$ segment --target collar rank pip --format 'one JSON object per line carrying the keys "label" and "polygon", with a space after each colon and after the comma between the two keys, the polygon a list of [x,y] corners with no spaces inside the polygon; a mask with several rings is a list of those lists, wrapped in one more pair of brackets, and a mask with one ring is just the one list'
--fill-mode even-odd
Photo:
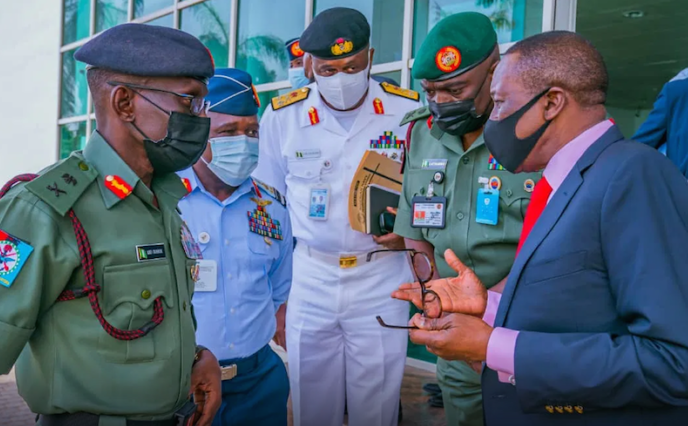
{"label": "collar rank pip", "polygon": [[[266,207],[273,203],[270,200],[263,198],[261,188],[256,180],[253,183],[256,196],[250,199],[258,206],[252,211],[248,211],[249,227],[250,231],[264,237],[267,244],[271,246],[272,242],[268,239],[282,240],[283,238],[281,225],[279,221],[273,219],[267,211]],[[267,192],[268,187],[262,189]]]}
{"label": "collar rank pip", "polygon": [[114,175],[107,175],[104,182],[105,187],[115,194],[119,199],[123,199],[130,195],[133,188],[125,181],[118,176]]}
{"label": "collar rank pip", "polygon": [[280,109],[297,103],[307,99],[311,89],[307,87],[303,87],[272,99],[271,103],[274,111],[276,111]]}

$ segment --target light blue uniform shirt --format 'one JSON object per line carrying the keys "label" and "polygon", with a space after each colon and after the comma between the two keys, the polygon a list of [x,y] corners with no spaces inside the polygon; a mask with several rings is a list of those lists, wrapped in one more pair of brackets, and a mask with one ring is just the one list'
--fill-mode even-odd
{"label": "light blue uniform shirt", "polygon": [[202,250],[204,259],[214,260],[217,264],[217,290],[209,292],[195,291],[192,301],[198,325],[196,334],[197,343],[210,349],[219,360],[242,358],[252,355],[269,343],[276,331],[276,309],[286,301],[291,285],[293,244],[291,227],[286,208],[277,200],[264,191],[260,191],[263,200],[272,202],[264,208],[273,220],[279,221],[282,233],[282,240],[269,238],[250,231],[249,216],[259,206],[250,198],[259,199],[251,179],[246,180],[229,198],[222,202],[205,190],[191,168],[179,173],[181,178],[188,178],[192,192],[180,201],[179,206],[183,217]]}

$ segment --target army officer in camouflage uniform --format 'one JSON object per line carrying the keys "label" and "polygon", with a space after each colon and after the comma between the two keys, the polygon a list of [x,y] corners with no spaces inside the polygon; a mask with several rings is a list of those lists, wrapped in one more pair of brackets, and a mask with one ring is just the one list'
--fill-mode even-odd
{"label": "army officer in camouflage uniform", "polygon": [[[433,28],[422,45],[413,67],[413,78],[421,80],[430,106],[410,112],[402,122],[411,124],[404,167],[403,194],[400,201],[394,232],[407,238],[407,246],[426,253],[435,260],[437,277],[452,277],[456,275],[444,259],[445,250],[452,249],[464,263],[474,270],[486,286],[491,287],[505,279],[512,265],[530,195],[539,174],[514,175],[504,170],[492,157],[483,140],[483,127],[493,106],[489,94],[492,73],[499,59],[497,37],[489,19],[480,13],[468,12],[453,15],[444,19]],[[438,359],[437,369],[448,426],[482,426],[482,402],[479,374],[466,363]]]}
{"label": "army officer in camouflage uniform", "polygon": [[[178,214],[177,203],[187,190],[174,172],[191,166],[206,148],[210,123],[205,114],[206,82],[215,73],[211,55],[197,39],[178,30],[137,24],[127,24],[112,28],[84,45],[74,57],[89,64],[88,79],[98,124],[85,149],[35,175],[23,175],[7,184],[0,196],[0,250],[0,373],[6,374],[15,362],[19,391],[33,412],[40,414],[40,426],[163,426],[185,424],[196,415],[198,425],[210,425],[221,401],[219,363],[211,353],[195,343],[195,328],[191,302],[200,251]],[[197,408],[188,399],[192,390]]]}

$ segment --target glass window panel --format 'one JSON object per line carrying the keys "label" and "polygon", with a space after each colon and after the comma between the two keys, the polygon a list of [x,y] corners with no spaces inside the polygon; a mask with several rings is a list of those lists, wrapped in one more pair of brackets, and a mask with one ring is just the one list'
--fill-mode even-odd
{"label": "glass window panel", "polygon": [[366,17],[371,27],[371,46],[375,48],[374,64],[393,62],[402,60],[402,43],[404,8],[404,1],[397,0],[315,0],[314,13],[316,14],[333,7],[348,7],[361,11]]}
{"label": "glass window panel", "polygon": [[288,79],[288,57],[284,44],[287,40],[300,36],[304,30],[305,10],[305,0],[239,0],[237,59],[236,57],[236,67],[246,71],[252,76],[255,85]]}
{"label": "glass window panel", "polygon": [[66,45],[87,37],[90,35],[90,0],[64,0],[63,29],[63,44]]}
{"label": "glass window panel", "polygon": [[181,10],[181,16],[180,29],[189,33],[199,38],[211,52],[215,61],[216,67],[228,67],[229,33],[229,29],[231,14],[231,2],[224,0],[210,0],[203,3]]}
{"label": "glass window panel", "polygon": [[61,94],[61,118],[82,115],[87,114],[87,101],[89,96],[86,77],[86,64],[76,61],[73,56],[76,49],[62,54],[62,71]]}
{"label": "glass window panel", "polygon": [[491,20],[497,32],[499,44],[513,42],[538,33],[542,31],[542,18],[543,0],[416,0],[414,6],[414,24],[413,47],[414,56],[430,30],[439,20],[456,13],[470,11],[476,11],[487,15]]}
{"label": "glass window panel", "polygon": [[66,158],[74,151],[83,149],[86,143],[86,122],[81,122],[71,123],[60,126],[60,159]]}
{"label": "glass window panel", "polygon": [[133,0],[134,4],[134,18],[142,17],[160,10],[161,9],[174,5],[174,0]]}
{"label": "glass window panel", "polygon": [[166,27],[173,28],[174,24],[173,14],[169,14],[148,22],[146,23],[149,25],[154,25]]}
{"label": "glass window panel", "polygon": [[373,75],[373,79],[375,76],[384,77],[392,80],[397,84],[395,85],[400,85],[401,83],[401,71],[391,71],[393,72],[382,73]]}
{"label": "glass window panel", "polygon": [[105,30],[127,21],[128,13],[128,0],[97,0],[96,5],[96,33],[98,33]]}

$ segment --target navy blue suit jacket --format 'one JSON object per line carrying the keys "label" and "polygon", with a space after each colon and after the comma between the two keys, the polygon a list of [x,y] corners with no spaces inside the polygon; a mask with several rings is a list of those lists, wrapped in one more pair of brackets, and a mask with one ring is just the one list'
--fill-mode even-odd
{"label": "navy blue suit jacket", "polygon": [[669,81],[663,88],[655,102],[654,107],[647,119],[636,132],[632,139],[658,149],[662,144],[666,143],[666,155],[680,170],[688,178],[688,79]]}
{"label": "navy blue suit jacket", "polygon": [[[553,196],[529,235],[513,265],[498,310],[495,325],[520,331],[515,348],[515,385],[500,383],[495,372],[486,368],[483,374],[483,400],[486,426],[534,426],[567,425],[605,426],[669,426],[688,425],[688,182],[665,156],[641,144],[625,140],[617,127],[613,127],[588,149]],[[582,407],[583,413],[548,413],[547,407]]]}

